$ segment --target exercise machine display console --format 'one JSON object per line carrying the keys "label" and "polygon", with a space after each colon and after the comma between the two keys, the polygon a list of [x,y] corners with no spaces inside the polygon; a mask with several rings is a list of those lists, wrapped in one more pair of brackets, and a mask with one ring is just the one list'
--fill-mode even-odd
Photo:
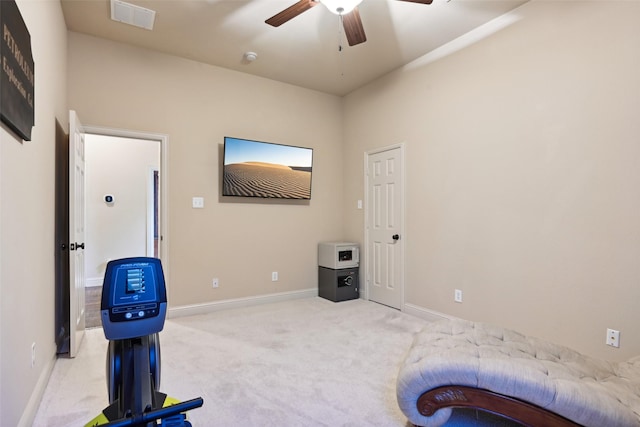
{"label": "exercise machine display console", "polygon": [[116,340],[140,337],[159,332],[163,329],[166,313],[167,304],[165,280],[160,260],[153,258],[127,258],[110,261],[107,266],[103,287],[101,305],[102,324],[106,338],[110,340]]}

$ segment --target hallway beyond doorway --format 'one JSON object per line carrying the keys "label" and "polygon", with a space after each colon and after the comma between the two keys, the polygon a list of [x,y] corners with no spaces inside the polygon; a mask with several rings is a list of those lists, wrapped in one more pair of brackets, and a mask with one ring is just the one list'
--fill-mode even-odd
{"label": "hallway beyond doorway", "polygon": [[102,327],[100,312],[102,286],[93,286],[89,287],[85,287],[85,327],[88,328]]}

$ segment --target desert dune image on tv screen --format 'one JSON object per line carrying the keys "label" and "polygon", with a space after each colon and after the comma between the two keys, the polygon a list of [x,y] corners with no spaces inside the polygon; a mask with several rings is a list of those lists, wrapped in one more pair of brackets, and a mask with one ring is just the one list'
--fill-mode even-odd
{"label": "desert dune image on tv screen", "polygon": [[223,192],[223,196],[236,196],[270,198],[297,199],[310,199],[311,193],[312,149],[232,138],[226,137],[225,142]]}

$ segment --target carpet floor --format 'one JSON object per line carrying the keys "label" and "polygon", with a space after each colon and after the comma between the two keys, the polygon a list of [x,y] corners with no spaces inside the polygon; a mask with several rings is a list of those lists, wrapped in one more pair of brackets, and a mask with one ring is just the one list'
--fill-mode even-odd
{"label": "carpet floor", "polygon": [[[162,375],[160,390],[180,400],[203,396],[204,406],[190,412],[189,417],[194,426],[359,426],[404,427],[408,425],[396,402],[395,381],[399,366],[415,335],[426,324],[423,320],[372,302],[357,300],[334,303],[318,297],[222,311],[196,316],[168,319],[160,336],[162,356]],[[65,427],[82,426],[108,405],[105,377],[105,358],[107,342],[100,327],[87,331],[76,359],[59,358],[56,362],[34,422],[35,427]],[[516,425],[476,411],[456,411],[446,426],[509,426]]]}

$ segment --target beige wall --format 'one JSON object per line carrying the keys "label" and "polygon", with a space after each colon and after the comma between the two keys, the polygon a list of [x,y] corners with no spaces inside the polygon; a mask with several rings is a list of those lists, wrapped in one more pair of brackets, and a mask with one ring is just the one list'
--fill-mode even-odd
{"label": "beige wall", "polygon": [[[30,34],[35,67],[35,125],[32,132],[32,141],[23,143],[4,127],[0,126],[0,334],[0,426],[31,425],[29,414],[35,413],[40,396],[35,390],[43,390],[53,363],[55,352],[54,329],[54,213],[54,168],[55,118],[67,129],[66,88],[66,43],[67,33],[59,2],[18,0],[17,3]],[[36,365],[32,368],[30,364],[32,343],[36,343]]]}
{"label": "beige wall", "polygon": [[[169,235],[165,236],[169,245],[168,277],[169,303],[174,307],[229,299],[312,289],[317,285],[316,247],[320,240],[342,238],[341,184],[342,174],[342,111],[340,98],[228,70],[74,33],[69,33],[69,104],[87,125],[168,134],[168,179]],[[225,135],[314,148],[312,200],[304,203],[280,203],[241,199],[219,200],[221,149]],[[191,209],[191,199],[195,196],[205,197],[205,209]],[[279,271],[279,282],[271,282],[271,271]],[[220,279],[220,288],[213,289],[211,283],[214,276]]]}
{"label": "beige wall", "polygon": [[[363,151],[405,141],[407,154],[406,235],[406,303],[450,316],[494,322],[557,341],[597,356],[620,359],[640,353],[640,340],[634,330],[640,316],[634,306],[639,298],[639,167],[640,59],[640,3],[621,1],[597,2],[530,2],[516,11],[519,21],[490,37],[432,64],[422,59],[342,99],[280,83],[72,33],[67,34],[58,2],[17,0],[32,37],[36,69],[36,122],[32,142],[21,144],[4,128],[0,128],[0,388],[0,425],[28,425],[54,358],[53,317],[53,196],[55,117],[67,126],[67,107],[77,110],[85,124],[167,134],[169,138],[169,266],[170,303],[175,306],[314,288],[317,241],[343,238],[363,242],[363,211],[355,209],[355,201],[363,198]],[[314,147],[313,199],[307,204],[222,202],[218,196],[220,152],[223,135]],[[622,330],[620,350],[611,349],[603,344],[606,326]],[[205,196],[205,210],[190,209],[192,196]],[[37,343],[37,366],[29,367],[31,342]],[[453,303],[453,288],[464,290],[464,304]],[[280,282],[269,281],[272,270],[280,271]],[[220,278],[220,289],[210,289],[213,276]]]}
{"label": "beige wall", "polygon": [[[150,173],[160,167],[160,142],[157,141],[87,134],[85,142],[86,180],[86,191],[85,272],[88,285],[101,285],[107,262],[111,259],[147,255],[147,227],[152,225],[148,219],[148,203],[153,203],[153,195],[150,188]],[[107,193],[114,196],[114,202],[110,204],[105,203],[104,197]]]}
{"label": "beige wall", "polygon": [[[346,97],[344,121],[346,158],[354,166],[346,170],[345,181],[358,184],[350,186],[344,196],[346,237],[363,243],[363,212],[355,209],[355,200],[364,198],[362,156],[367,149],[406,142],[406,303],[451,316],[496,323],[556,341],[597,356],[620,360],[640,353],[639,322],[640,199],[640,121],[636,118],[640,109],[640,3],[623,1],[595,2],[564,2],[532,1],[513,12],[517,22],[491,36],[435,63],[419,60]],[[621,349],[614,349],[604,344],[606,327],[621,330]],[[465,292],[462,305],[452,301],[455,287]]]}

